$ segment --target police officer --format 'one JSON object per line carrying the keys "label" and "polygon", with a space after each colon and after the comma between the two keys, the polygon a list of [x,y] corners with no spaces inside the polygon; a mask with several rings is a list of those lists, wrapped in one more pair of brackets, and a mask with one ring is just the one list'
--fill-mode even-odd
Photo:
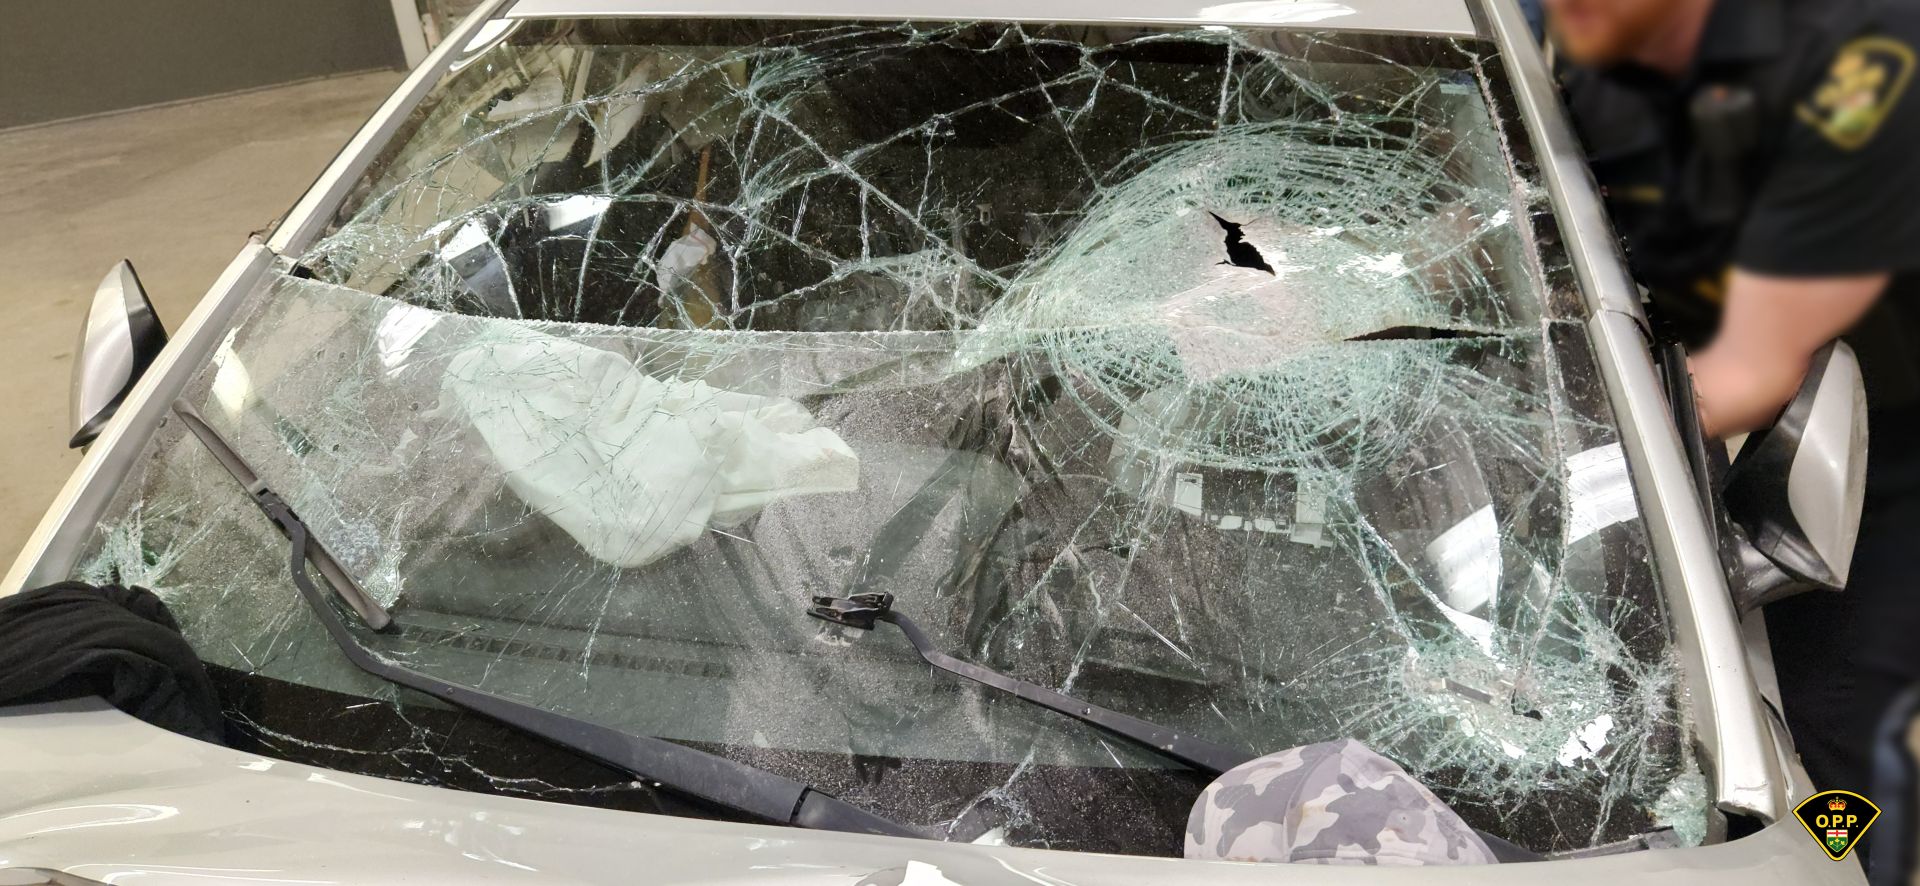
{"label": "police officer", "polygon": [[1866,789],[1873,724],[1898,690],[1920,678],[1920,86],[1915,86],[1920,0],[1545,0],[1571,111],[1636,276],[1650,291],[1650,316],[1695,348],[1691,364],[1705,428],[1719,438],[1769,425],[1796,391],[1816,349],[1843,332],[1861,358],[1868,389],[1871,435],[1866,513],[1846,595],[1806,594],[1769,607],[1767,617],[1787,718],[1806,768],[1820,789]]}

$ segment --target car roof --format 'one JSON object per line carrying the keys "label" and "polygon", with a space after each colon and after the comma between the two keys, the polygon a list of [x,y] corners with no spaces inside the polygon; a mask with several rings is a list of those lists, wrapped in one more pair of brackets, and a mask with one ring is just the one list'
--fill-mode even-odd
{"label": "car roof", "polygon": [[1466,0],[1239,0],[1230,3],[1205,0],[1010,0],[807,0],[803,8],[792,0],[517,0],[504,14],[512,18],[617,17],[684,17],[1037,21],[1089,23],[1138,23],[1184,25],[1262,25],[1471,36],[1477,32]]}

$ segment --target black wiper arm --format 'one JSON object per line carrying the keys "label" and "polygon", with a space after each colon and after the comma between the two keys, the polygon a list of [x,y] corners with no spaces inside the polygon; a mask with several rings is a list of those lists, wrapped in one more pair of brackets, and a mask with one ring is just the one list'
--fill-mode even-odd
{"label": "black wiper arm", "polygon": [[1150,749],[1204,771],[1218,775],[1255,758],[1251,754],[1201,738],[1181,735],[1174,730],[952,657],[938,650],[928,636],[909,618],[892,609],[893,595],[884,593],[865,593],[846,598],[815,596],[807,614],[829,622],[869,631],[878,620],[892,623],[902,631],[921,657],[934,667],[983,684],[1098,727]]}
{"label": "black wiper arm", "polygon": [[[775,823],[818,829],[925,838],[928,834],[874,814],[804,784],[767,771],[658,738],[633,735],[426,674],[378,656],[356,641],[344,619],[308,575],[307,563],[324,550],[290,507],[267,487],[236,452],[190,405],[176,402],[174,411],[289,539],[289,573],[301,595],[341,652],[359,669],[392,683],[417,690],[633,775],[705,801]],[[368,597],[371,610],[357,612],[375,611],[382,620],[376,629],[392,629],[391,617]],[[351,580],[334,562],[332,568],[350,584]],[[341,593],[351,606],[353,598]]]}
{"label": "black wiper arm", "polygon": [[[301,522],[281,498],[271,491],[250,467],[205,420],[194,408],[183,402],[175,402],[174,411],[221,465],[246,491],[257,506],[285,532],[288,522]],[[361,618],[367,626],[377,631],[389,630],[392,621],[390,614],[358,585],[323,546],[309,534],[301,544],[306,555],[326,578],[338,597]]]}

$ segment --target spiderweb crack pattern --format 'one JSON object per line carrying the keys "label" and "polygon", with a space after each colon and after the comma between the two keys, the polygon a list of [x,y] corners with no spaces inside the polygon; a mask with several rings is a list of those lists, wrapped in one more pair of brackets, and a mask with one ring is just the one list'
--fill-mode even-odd
{"label": "spiderweb crack pattern", "polygon": [[[887,591],[953,653],[1196,734],[1260,751],[1353,736],[1400,762],[1478,825],[1542,850],[1589,847],[1668,825],[1700,838],[1707,802],[1676,699],[1676,667],[1640,521],[1577,310],[1536,247],[1541,189],[1513,171],[1476,44],[1425,38],[1239,29],[937,24],[539,21],[469,58],[429,97],[317,245],[250,296],[239,325],[188,393],[406,628],[397,636],[361,636],[381,656],[597,722],[715,749],[915,823],[989,822],[1017,845],[1172,854],[1202,780],[1072,722],[929,672],[896,636],[827,634],[801,614],[809,595]],[[461,356],[505,342],[549,342],[537,383],[581,391],[574,354],[612,352],[648,378],[792,406],[859,456],[858,489],[786,495],[631,569],[596,558],[555,514],[530,506],[445,380]],[[371,682],[340,659],[287,585],[277,538],[206,454],[176,426],[157,436],[80,573],[151,585],[171,602],[206,659],[238,673],[356,697],[391,715],[387,725],[333,729],[239,709],[235,718],[272,754],[429,781],[580,802],[637,789],[624,778],[551,780],[534,764],[448,749],[432,704]],[[636,437],[592,437],[632,416],[713,417],[713,403],[612,402],[598,395],[502,402],[530,430],[575,427],[538,456],[648,460]],[[715,472],[634,481],[588,467],[631,511],[610,528],[646,537],[683,518],[671,503],[712,490]],[[1233,263],[1220,219],[1232,224],[1268,268]]]}

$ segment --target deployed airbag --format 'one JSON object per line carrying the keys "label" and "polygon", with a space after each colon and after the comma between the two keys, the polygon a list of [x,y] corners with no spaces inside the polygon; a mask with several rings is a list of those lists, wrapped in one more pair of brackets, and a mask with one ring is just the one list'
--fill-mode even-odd
{"label": "deployed airbag", "polygon": [[711,526],[735,526],[780,497],[857,489],[859,459],[837,433],[817,426],[811,414],[792,400],[723,390],[697,380],[664,380],[648,375],[618,354],[515,326],[455,353],[442,387],[461,407],[518,496],[569,533],[592,557],[625,568],[641,566],[694,541]]}

